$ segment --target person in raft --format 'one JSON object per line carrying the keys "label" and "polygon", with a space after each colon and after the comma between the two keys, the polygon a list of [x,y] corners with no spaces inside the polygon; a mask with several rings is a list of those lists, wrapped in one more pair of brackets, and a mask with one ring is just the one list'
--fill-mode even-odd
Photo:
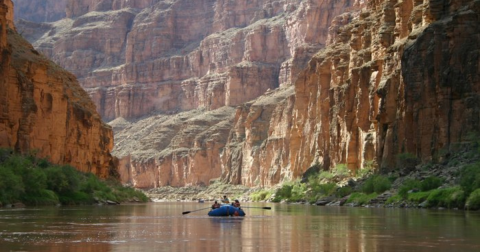
{"label": "person in raft", "polygon": [[232,204],[232,206],[237,207],[235,208],[240,208],[240,205],[239,200],[235,200]]}
{"label": "person in raft", "polygon": [[216,200],[212,206],[212,209],[216,209],[220,207],[220,205]]}
{"label": "person in raft", "polygon": [[230,200],[226,197],[228,196],[224,195],[222,201],[222,203],[229,204],[230,202]]}

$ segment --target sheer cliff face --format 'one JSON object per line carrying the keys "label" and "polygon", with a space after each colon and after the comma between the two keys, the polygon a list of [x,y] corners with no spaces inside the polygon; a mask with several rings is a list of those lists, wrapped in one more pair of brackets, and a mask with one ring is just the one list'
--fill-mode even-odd
{"label": "sheer cliff face", "polygon": [[[140,187],[168,185],[208,184],[210,179],[223,175],[226,179],[241,183],[240,167],[254,166],[244,183],[258,183],[258,166],[275,166],[279,170],[274,176],[277,182],[284,176],[289,176],[287,154],[276,154],[274,150],[266,160],[258,161],[262,157],[257,145],[274,131],[278,148],[288,148],[288,139],[282,140],[288,129],[270,129],[269,120],[280,123],[284,128],[292,124],[285,116],[292,111],[293,101],[281,101],[293,95],[292,80],[304,67],[306,63],[327,41],[329,23],[337,15],[352,8],[353,2],[290,0],[279,1],[259,0],[222,1],[214,0],[186,1],[101,1],[85,0],[67,2],[67,18],[53,23],[36,24],[25,22],[17,23],[25,36],[41,51],[77,76],[81,84],[93,98],[101,115],[108,120],[125,118],[130,120],[153,113],[167,115],[174,113],[188,114],[194,110],[201,114],[226,106],[243,106],[227,117],[224,113],[214,116],[215,120],[198,119],[188,122],[197,129],[156,126],[161,129],[143,135],[134,125],[126,124],[119,128],[115,153],[122,159],[120,168],[125,179]],[[242,160],[252,149],[259,151],[248,162]],[[268,92],[262,101],[241,105]],[[254,138],[241,150],[245,136]],[[285,103],[289,108],[275,109],[277,102]],[[235,120],[250,120],[247,128]],[[283,90],[278,94],[266,91],[279,87]],[[279,110],[283,114],[272,116],[267,113]],[[162,139],[163,143],[150,144],[153,139]],[[225,134],[225,127],[230,130],[235,127],[235,132]],[[260,114],[249,112],[254,107]],[[258,125],[258,120],[266,120]],[[237,172],[231,172],[234,166]]]}
{"label": "sheer cliff face", "polygon": [[361,167],[368,161],[376,161],[380,167],[390,169],[394,167],[395,157],[400,153],[411,153],[425,161],[441,157],[441,152],[451,152],[452,144],[464,141],[469,133],[478,131],[480,111],[479,95],[480,81],[478,71],[480,64],[478,51],[480,28],[476,25],[479,21],[480,1],[455,1],[445,5],[445,1],[413,2],[381,1],[371,2],[367,9],[354,15],[348,14],[337,17],[331,29],[330,45],[313,57],[308,69],[299,78],[295,85],[296,100],[291,138],[291,145],[298,145],[298,149],[292,149],[290,158],[293,171],[300,170],[314,160],[331,167],[339,163],[345,163],[353,170]]}
{"label": "sheer cliff face", "polygon": [[[291,77],[298,73],[313,52],[324,44],[328,33],[328,26],[332,18],[352,6],[348,3],[317,0],[313,1],[297,0],[271,1],[267,0],[239,1],[200,0],[194,2],[185,0],[167,1],[86,0],[76,1],[67,2],[66,14],[68,18],[51,23],[37,24],[21,21],[16,24],[24,35],[40,51],[77,76],[80,83],[92,97],[102,117],[109,121],[117,117],[137,118],[155,111],[185,111],[196,108],[215,109],[226,105],[235,106],[256,98],[267,90],[291,82]],[[297,61],[292,65],[292,58]]]}
{"label": "sheer cliff face", "polygon": [[67,0],[34,0],[36,1],[28,0],[11,0],[14,4],[16,13],[15,18],[16,20],[21,19],[27,20],[33,22],[53,22],[63,18],[66,16],[66,8]]}
{"label": "sheer cliff face", "polygon": [[[129,5],[132,1],[70,1],[68,18],[55,23],[32,26],[26,23],[22,26],[25,35],[34,40],[36,47],[75,73],[96,102],[103,117],[115,120],[111,123],[117,133],[114,154],[121,158],[120,170],[123,180],[139,187],[152,187],[170,185],[208,184],[210,179],[221,176],[224,181],[252,186],[266,186],[299,176],[313,164],[321,164],[327,169],[344,162],[352,170],[360,169],[368,162],[385,169],[393,169],[398,153],[411,153],[426,161],[441,157],[440,153],[451,150],[452,144],[464,140],[467,134],[479,129],[479,36],[478,19],[480,15],[479,1],[407,1],[387,0],[369,1],[365,7],[360,2],[286,0],[282,1],[252,0],[229,1],[211,0],[193,1],[134,1],[147,8]],[[146,115],[153,111],[158,114],[136,121],[122,119]]]}
{"label": "sheer cliff face", "polygon": [[[222,158],[223,164],[228,168],[222,174],[226,181],[251,185],[272,185],[283,179],[299,177],[312,164],[322,164],[325,169],[332,168],[337,164],[346,164],[353,172],[372,162],[382,169],[394,169],[397,154],[404,153],[414,154],[425,162],[434,159],[441,159],[443,154],[453,151],[455,144],[464,141],[471,132],[478,132],[480,115],[479,91],[480,83],[478,72],[480,65],[480,57],[478,53],[480,28],[476,25],[479,21],[480,1],[460,1],[445,5],[443,1],[413,2],[382,1],[372,2],[366,9],[340,15],[333,21],[327,43],[327,47],[316,54],[294,84],[294,91],[284,99],[269,105],[261,104],[262,97],[238,109],[231,133]],[[289,91],[277,89],[276,93]]]}
{"label": "sheer cliff face", "polygon": [[75,77],[39,54],[32,46],[13,30],[13,16],[5,14],[13,11],[10,0],[2,0],[0,6],[1,31],[0,38],[0,48],[1,52],[0,65],[0,117],[0,148],[12,148],[21,152],[36,152],[39,157],[47,157],[51,162],[61,164],[70,164],[82,171],[94,173],[102,177],[107,177],[114,167],[110,153],[113,146],[113,136],[111,128],[103,123],[87,93],[78,84]]}

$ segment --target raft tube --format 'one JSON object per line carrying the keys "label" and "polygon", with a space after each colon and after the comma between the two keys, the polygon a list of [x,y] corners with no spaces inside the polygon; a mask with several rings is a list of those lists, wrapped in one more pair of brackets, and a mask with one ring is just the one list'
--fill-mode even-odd
{"label": "raft tube", "polygon": [[240,208],[237,208],[231,205],[223,205],[219,208],[211,210],[208,214],[210,216],[245,216],[245,212]]}

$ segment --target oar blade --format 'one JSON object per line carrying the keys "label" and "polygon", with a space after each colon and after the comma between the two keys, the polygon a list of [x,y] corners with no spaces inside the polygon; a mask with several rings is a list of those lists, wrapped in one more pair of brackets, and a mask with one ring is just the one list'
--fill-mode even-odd
{"label": "oar blade", "polygon": [[210,209],[210,207],[206,208],[204,208],[191,211],[187,211],[181,213],[184,215],[192,212],[195,212],[203,210]]}
{"label": "oar blade", "polygon": [[245,206],[241,208],[255,208],[253,209],[257,208],[255,209],[261,209],[270,210],[273,208],[269,207],[253,207]]}

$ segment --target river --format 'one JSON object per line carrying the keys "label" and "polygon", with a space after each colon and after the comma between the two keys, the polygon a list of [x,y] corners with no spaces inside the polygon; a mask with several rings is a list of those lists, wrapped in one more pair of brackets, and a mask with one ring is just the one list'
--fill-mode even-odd
{"label": "river", "polygon": [[[471,212],[447,210],[395,209],[373,208],[327,207],[287,204],[266,204],[244,203],[246,217],[207,217],[209,203],[160,202],[156,203],[109,206],[47,207],[19,209],[0,209],[0,251],[81,251],[94,252],[123,251],[180,251],[231,252],[242,251],[247,252],[294,251],[305,252],[312,251],[349,252],[452,251],[459,252],[480,251],[480,212]],[[185,215],[181,212],[199,210]],[[270,205],[271,210],[260,209]]]}

